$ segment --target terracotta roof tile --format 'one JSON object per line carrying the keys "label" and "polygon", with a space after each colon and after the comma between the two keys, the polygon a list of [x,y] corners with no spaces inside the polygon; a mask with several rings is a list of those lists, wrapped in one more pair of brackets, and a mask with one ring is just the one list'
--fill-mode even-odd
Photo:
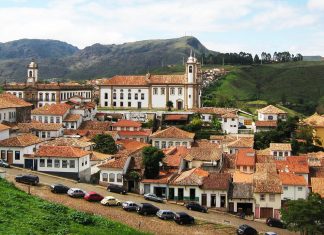
{"label": "terracotta roof tile", "polygon": [[167,166],[172,167],[179,167],[180,163],[181,163],[181,159],[185,157],[188,153],[188,149],[187,148],[182,146],[177,146],[179,147],[172,147],[168,149],[165,149],[164,154],[165,152],[165,158],[164,156],[163,161]]}
{"label": "terracotta roof tile", "polygon": [[220,116],[224,115],[228,113],[232,113],[236,114],[237,110],[238,109],[231,108],[215,107],[201,107],[203,108],[198,108],[193,110],[194,112],[204,114],[212,114]]}
{"label": "terracotta roof tile", "polygon": [[254,139],[249,137],[238,137],[240,138],[231,142],[226,146],[229,148],[253,148],[254,143]]}
{"label": "terracotta roof tile", "polygon": [[113,127],[135,127],[137,128],[142,126],[143,125],[139,122],[134,121],[130,120],[122,119],[123,120],[119,120],[119,121],[110,125]]}
{"label": "terracotta roof tile", "polygon": [[0,123],[0,131],[2,131],[10,129],[11,127],[5,125]]}
{"label": "terracotta roof tile", "polygon": [[188,114],[165,114],[164,117],[164,121],[187,121],[188,119]]}
{"label": "terracotta roof tile", "polygon": [[187,171],[182,172],[181,174],[172,181],[171,185],[175,185],[194,186],[201,186],[203,183],[203,179],[209,175],[209,173],[199,168],[194,168]]}
{"label": "terracotta roof tile", "polygon": [[63,128],[61,123],[44,123],[33,121],[34,122],[26,123],[18,123],[17,127],[18,127],[20,133],[28,133],[34,130],[39,131],[58,131]]}
{"label": "terracotta roof tile", "polygon": [[118,135],[121,137],[124,136],[142,136],[146,137],[150,136],[151,132],[149,131],[142,130],[140,131],[118,131]]}
{"label": "terracotta roof tile", "polygon": [[284,151],[290,151],[292,150],[291,145],[290,143],[270,143],[270,148],[269,146],[270,151],[275,151],[279,150]]}
{"label": "terracotta roof tile", "polygon": [[251,183],[252,185],[253,179],[253,175],[255,174],[249,173],[244,173],[237,170],[237,171],[234,172],[233,177],[233,182],[238,183]]}
{"label": "terracotta roof tile", "polygon": [[126,162],[128,158],[128,156],[123,156],[125,157],[116,158],[112,158],[114,159],[109,160],[105,163],[102,164],[97,167],[99,168],[104,168],[104,169],[108,168],[112,168],[123,169]]}
{"label": "terracotta roof tile", "polygon": [[82,122],[82,123],[79,129],[82,130],[93,130],[106,131],[110,130],[111,122],[94,121],[89,121],[91,120],[87,121]]}
{"label": "terracotta roof tile", "polygon": [[256,171],[254,174],[253,178],[253,182],[254,192],[257,193],[282,193],[282,187],[281,182],[279,176],[276,171],[276,168],[274,163],[257,163],[256,166]]}
{"label": "terracotta roof tile", "polygon": [[316,127],[324,127],[324,116],[319,115],[319,114],[316,113],[311,116],[303,120],[303,122],[311,126]]}
{"label": "terracotta roof tile", "polygon": [[112,157],[113,156],[109,154],[105,154],[94,151],[92,151],[92,154],[91,161],[103,161],[107,159]]}
{"label": "terracotta roof tile", "polygon": [[113,77],[101,80],[100,86],[101,85],[111,85],[128,86],[130,85],[135,86],[147,86],[148,82],[145,76],[135,76],[117,75]]}
{"label": "terracotta roof tile", "polygon": [[64,119],[63,121],[66,122],[76,122],[81,119],[81,115],[79,114],[68,114]]}
{"label": "terracotta roof tile", "polygon": [[295,173],[308,174],[309,172],[309,168],[307,158],[306,156],[289,156],[291,157],[286,157],[286,160],[277,160],[275,161],[276,167],[279,172],[288,172]]}
{"label": "terracotta roof tile", "polygon": [[311,178],[311,180],[312,192],[320,194],[323,199],[324,197],[324,178]]}
{"label": "terracotta roof tile", "polygon": [[130,151],[136,151],[144,148],[145,147],[150,146],[149,144],[133,140],[129,140],[125,139],[124,140],[120,140],[116,141],[116,144],[120,145],[124,148],[123,149]]}
{"label": "terracotta roof tile", "polygon": [[94,145],[96,144],[92,142],[88,142],[82,141],[76,138],[68,138],[60,137],[62,138],[57,138],[53,140],[45,142],[43,145],[46,146],[68,146],[78,148],[84,148],[89,147]]}
{"label": "terracotta roof tile", "polygon": [[63,103],[59,103],[59,104],[46,105],[32,110],[31,114],[34,115],[51,115],[62,116],[68,112],[70,110],[71,106],[67,104]]}
{"label": "terracotta roof tile", "polygon": [[307,186],[307,183],[304,177],[303,176],[295,175],[297,174],[287,173],[279,172],[279,177],[282,183],[282,185],[294,185],[303,186]]}
{"label": "terracotta roof tile", "polygon": [[80,158],[90,154],[90,153],[91,152],[69,146],[43,146],[45,145],[41,146],[40,147],[35,154],[35,157],[51,157],[70,158]]}
{"label": "terracotta roof tile", "polygon": [[287,114],[287,112],[272,105],[269,105],[261,109],[257,110],[258,113],[271,114]]}
{"label": "terracotta roof tile", "polygon": [[202,189],[209,190],[228,190],[230,183],[231,179],[231,175],[227,173],[210,173],[208,176],[203,179],[203,182]]}
{"label": "terracotta roof tile", "polygon": [[273,128],[277,127],[277,121],[256,121],[255,124],[256,127],[275,127]]}
{"label": "terracotta roof tile", "polygon": [[221,159],[223,151],[224,150],[214,147],[193,147],[189,149],[188,148],[188,153],[185,157],[184,159],[188,161],[195,161],[193,160],[200,161],[216,161],[220,159]]}
{"label": "terracotta roof tile", "polygon": [[160,170],[159,176],[155,179],[144,179],[140,182],[143,183],[147,183],[164,184],[168,184],[173,177],[174,177],[175,173],[171,171],[169,172],[161,172]]}
{"label": "terracotta roof tile", "polygon": [[0,146],[7,147],[25,147],[37,144],[43,142],[38,137],[34,135],[29,133],[29,134],[20,135],[15,137],[12,137],[8,139],[2,140],[0,142]]}
{"label": "terracotta roof tile", "polygon": [[253,148],[250,148],[246,149],[239,149],[236,155],[236,166],[255,166],[255,150],[251,149]]}
{"label": "terracotta roof tile", "polygon": [[152,134],[151,134],[150,138],[163,138],[180,139],[193,139],[195,135],[195,133],[191,133],[180,129],[176,127],[173,126],[166,129],[158,131]]}
{"label": "terracotta roof tile", "polygon": [[185,75],[150,75],[149,78],[149,82],[152,84],[185,84],[187,83],[187,79]]}
{"label": "terracotta roof tile", "polygon": [[20,99],[13,95],[8,93],[2,93],[4,94],[0,94],[0,109],[11,108],[24,107],[28,107],[32,106],[32,104],[27,102],[22,99]]}

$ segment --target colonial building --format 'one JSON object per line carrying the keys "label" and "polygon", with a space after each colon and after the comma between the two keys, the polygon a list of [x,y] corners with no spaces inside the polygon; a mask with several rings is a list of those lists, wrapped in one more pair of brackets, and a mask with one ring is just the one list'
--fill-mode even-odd
{"label": "colonial building", "polygon": [[173,108],[180,110],[197,108],[201,106],[201,69],[200,64],[195,57],[190,56],[187,61],[186,66],[186,71],[184,75],[152,75],[148,73],[144,76],[115,76],[109,79],[102,79],[100,86],[100,105],[102,108],[133,109],[166,109],[169,101],[173,103]]}
{"label": "colonial building", "polygon": [[27,66],[27,78],[25,83],[15,83],[5,84],[3,88],[8,93],[10,93],[33,104],[36,107],[40,107],[46,104],[51,104],[60,103],[68,101],[68,99],[77,95],[83,97],[87,101],[91,101],[93,94],[93,90],[92,86],[87,85],[83,85],[76,83],[61,83],[57,82],[53,83],[42,83],[38,81],[38,64],[33,61]]}

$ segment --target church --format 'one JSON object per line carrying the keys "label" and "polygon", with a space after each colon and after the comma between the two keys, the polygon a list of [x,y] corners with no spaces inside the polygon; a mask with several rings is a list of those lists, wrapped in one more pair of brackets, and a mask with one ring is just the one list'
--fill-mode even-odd
{"label": "church", "polygon": [[51,104],[62,103],[66,102],[71,98],[77,96],[81,98],[84,102],[88,102],[92,101],[93,93],[93,87],[88,85],[83,85],[73,82],[60,83],[60,82],[43,83],[38,81],[38,64],[33,61],[27,66],[27,78],[25,83],[14,83],[4,84],[3,88],[5,92],[10,93],[34,105],[34,107],[41,107],[47,104]]}
{"label": "church", "polygon": [[147,74],[142,76],[128,75],[129,76],[118,75],[111,78],[105,78],[101,79],[100,88],[100,104],[101,108],[114,109],[120,110],[127,109],[144,109],[148,110],[155,109],[167,109],[167,103],[171,101],[174,109],[181,110],[188,110],[201,107],[201,66],[197,59],[191,55],[187,60],[185,74],[181,75],[155,75]]}

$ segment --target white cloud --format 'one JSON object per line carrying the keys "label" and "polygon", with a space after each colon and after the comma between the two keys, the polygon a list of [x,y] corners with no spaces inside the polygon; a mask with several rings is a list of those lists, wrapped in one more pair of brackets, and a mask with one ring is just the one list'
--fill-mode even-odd
{"label": "white cloud", "polygon": [[324,10],[324,1],[322,0],[309,0],[307,5],[309,9],[314,10]]}

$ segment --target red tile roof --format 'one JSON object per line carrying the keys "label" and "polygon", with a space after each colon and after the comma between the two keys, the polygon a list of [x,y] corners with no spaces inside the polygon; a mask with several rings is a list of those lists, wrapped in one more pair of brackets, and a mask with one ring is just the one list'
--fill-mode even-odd
{"label": "red tile roof", "polygon": [[231,175],[228,173],[210,173],[208,176],[203,179],[203,182],[202,189],[207,190],[228,190],[230,183],[231,179]]}
{"label": "red tile roof", "polygon": [[275,127],[273,128],[277,127],[277,121],[256,121],[255,124],[257,127]]}
{"label": "red tile roof", "polygon": [[279,172],[287,172],[304,174],[308,174],[309,172],[309,168],[307,158],[306,156],[289,156],[291,157],[286,157],[286,160],[277,160],[275,161],[276,167]]}
{"label": "red tile roof", "polygon": [[163,161],[167,166],[172,167],[179,167],[180,163],[181,163],[181,159],[185,157],[188,153],[188,149],[187,148],[182,146],[177,146],[179,147],[172,147],[164,150],[165,156],[163,159]]}
{"label": "red tile roof", "polygon": [[51,157],[70,158],[80,158],[90,154],[90,152],[77,148],[69,146],[40,146],[40,147],[35,154],[35,157]]}
{"label": "red tile roof", "polygon": [[112,85],[127,86],[131,85],[134,86],[147,86],[148,82],[148,81],[145,76],[129,76],[121,75],[117,75],[111,78],[105,79],[103,79],[100,84],[101,85]]}
{"label": "red tile roof", "polygon": [[81,115],[79,114],[68,114],[64,119],[63,121],[66,122],[76,122],[81,119]]}
{"label": "red tile roof", "polygon": [[0,123],[0,131],[2,131],[10,129],[11,127],[5,125]]}
{"label": "red tile roof", "polygon": [[120,140],[116,141],[116,144],[121,145],[122,145],[122,146],[125,150],[132,151],[136,151],[148,146],[150,146],[149,144],[140,142],[138,141],[133,140],[129,140],[123,139],[125,140]]}
{"label": "red tile roof", "polygon": [[163,184],[168,184],[171,179],[172,179],[175,174],[175,173],[171,171],[169,172],[165,172],[161,171],[160,170],[159,175],[156,179],[144,179],[140,182],[142,183],[146,183]]}
{"label": "red tile roof", "polygon": [[236,166],[255,166],[255,150],[251,149],[253,148],[250,148],[246,149],[239,149],[236,155]]}
{"label": "red tile roof", "polygon": [[116,158],[112,158],[114,159],[109,160],[105,163],[102,164],[97,167],[101,168],[105,168],[104,169],[108,168],[112,168],[123,169],[126,162],[128,158],[128,156],[123,156],[125,157]]}
{"label": "red tile roof", "polygon": [[34,115],[51,115],[62,116],[68,112],[71,107],[70,105],[64,103],[60,103],[58,104],[46,105],[32,110],[31,114]]}
{"label": "red tile roof", "polygon": [[111,126],[114,127],[135,127],[137,128],[142,126],[143,125],[139,122],[134,121],[130,120],[122,119],[123,120],[119,120],[118,122],[112,124]]}
{"label": "red tile roof", "polygon": [[20,135],[15,137],[13,137],[6,139],[0,141],[0,146],[5,147],[25,147],[37,144],[43,142],[38,137],[34,135],[29,133],[29,134]]}
{"label": "red tile roof", "polygon": [[8,93],[2,93],[4,94],[0,94],[0,109],[11,108],[24,107],[28,107],[32,106],[32,104],[27,102],[22,99],[20,99],[13,95]]}
{"label": "red tile roof", "polygon": [[180,129],[176,127],[173,126],[163,130],[160,130],[150,135],[152,136],[149,137],[154,138],[163,138],[180,139],[193,139],[195,135],[195,133],[191,133]]}
{"label": "red tile roof", "polygon": [[311,178],[311,180],[312,192],[320,194],[323,199],[324,197],[324,178],[313,178],[315,177]]}
{"label": "red tile roof", "polygon": [[164,120],[167,121],[184,121],[188,120],[188,114],[167,114],[164,116]]}
{"label": "red tile roof", "polygon": [[20,133],[28,133],[34,130],[41,131],[58,131],[63,128],[61,123],[44,123],[33,121],[34,122],[26,123],[18,123],[18,126],[17,124]]}
{"label": "red tile roof", "polygon": [[93,130],[106,131],[110,130],[111,122],[94,121],[88,120],[90,121],[84,121],[81,125],[79,129],[82,130]]}
{"label": "red tile roof", "polygon": [[261,109],[257,110],[258,113],[271,114],[287,114],[287,112],[272,105],[269,105]]}
{"label": "red tile roof", "polygon": [[174,185],[193,186],[201,186],[203,183],[203,179],[209,175],[210,174],[206,171],[200,168],[193,168],[189,170],[183,172],[175,178],[171,184]]}
{"label": "red tile roof", "polygon": [[152,133],[147,131],[141,130],[143,131],[118,131],[118,134],[120,137],[125,136],[142,136],[146,137],[150,135]]}
{"label": "red tile roof", "polygon": [[297,175],[292,173],[287,173],[279,172],[279,177],[282,183],[282,185],[291,185],[306,186],[307,184],[307,183],[304,177],[302,176]]}

